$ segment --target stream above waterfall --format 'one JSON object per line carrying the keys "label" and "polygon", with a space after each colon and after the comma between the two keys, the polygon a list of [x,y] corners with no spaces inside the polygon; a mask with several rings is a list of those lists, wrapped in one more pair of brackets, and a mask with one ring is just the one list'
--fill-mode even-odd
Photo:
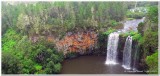
{"label": "stream above waterfall", "polygon": [[144,16],[143,18],[139,19],[130,20],[123,22],[124,26],[124,28],[120,30],[123,32],[127,32],[132,30],[133,31],[137,31],[138,24],[141,22],[144,22],[145,18]]}

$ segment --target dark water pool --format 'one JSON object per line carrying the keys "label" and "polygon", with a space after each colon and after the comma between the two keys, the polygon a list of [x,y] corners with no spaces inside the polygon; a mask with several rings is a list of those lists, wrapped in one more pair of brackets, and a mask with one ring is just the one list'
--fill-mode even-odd
{"label": "dark water pool", "polygon": [[80,57],[72,59],[68,59],[63,61],[62,66],[61,74],[143,74],[145,73],[141,71],[135,72],[127,70],[124,69],[121,65],[122,64],[112,65],[106,65],[105,63],[106,57],[104,56],[80,56]]}

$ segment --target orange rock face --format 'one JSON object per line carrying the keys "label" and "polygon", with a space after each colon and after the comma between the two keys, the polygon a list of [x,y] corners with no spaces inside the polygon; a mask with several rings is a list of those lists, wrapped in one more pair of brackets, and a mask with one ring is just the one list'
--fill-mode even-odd
{"label": "orange rock face", "polygon": [[65,55],[67,52],[79,52],[83,51],[83,52],[87,51],[87,49],[93,48],[97,42],[97,34],[94,32],[86,32],[88,33],[80,32],[82,33],[78,33],[70,35],[66,35],[64,38],[65,39],[59,40],[56,44],[57,49],[58,47],[58,51],[63,51]]}

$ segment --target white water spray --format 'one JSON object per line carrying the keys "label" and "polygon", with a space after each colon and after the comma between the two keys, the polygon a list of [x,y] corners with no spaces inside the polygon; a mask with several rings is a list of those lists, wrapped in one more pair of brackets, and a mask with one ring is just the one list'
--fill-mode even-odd
{"label": "white water spray", "polygon": [[124,67],[126,69],[131,69],[131,57],[132,43],[132,37],[130,36],[128,36],[126,40],[124,49],[123,54],[123,62],[122,67]]}
{"label": "white water spray", "polygon": [[116,32],[109,34],[108,39],[107,53],[107,55],[105,64],[117,64],[117,50],[119,38],[119,34]]}

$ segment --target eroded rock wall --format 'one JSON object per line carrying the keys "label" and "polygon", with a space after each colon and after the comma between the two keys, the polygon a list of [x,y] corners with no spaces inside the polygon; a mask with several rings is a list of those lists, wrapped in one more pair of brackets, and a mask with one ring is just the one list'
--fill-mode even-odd
{"label": "eroded rock wall", "polygon": [[77,52],[81,54],[83,54],[90,51],[94,49],[97,44],[97,34],[93,31],[86,31],[88,32],[84,32],[70,33],[65,35],[67,36],[64,36],[64,38],[56,42],[56,46],[58,50],[59,51],[63,51],[64,54],[67,54],[69,52]]}

